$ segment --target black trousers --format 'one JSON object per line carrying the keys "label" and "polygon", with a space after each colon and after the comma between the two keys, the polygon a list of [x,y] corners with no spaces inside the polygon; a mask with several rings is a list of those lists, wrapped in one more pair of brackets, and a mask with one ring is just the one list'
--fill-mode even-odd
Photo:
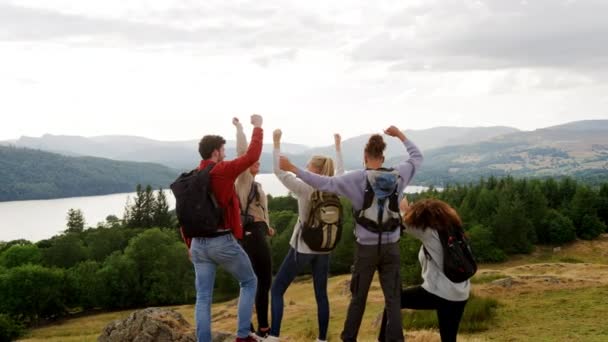
{"label": "black trousers", "polygon": [[[459,326],[467,301],[449,301],[440,297],[430,293],[420,286],[414,286],[401,291],[401,308],[415,309],[420,310],[436,310],[438,319],[441,339],[442,342],[449,342],[456,341]],[[386,337],[386,311],[383,315],[381,328],[378,341],[385,341]]]}
{"label": "black trousers", "polygon": [[379,250],[377,245],[362,245],[358,243],[355,246],[355,253],[354,268],[351,281],[351,291],[352,295],[341,337],[342,341],[351,342],[356,341],[366,305],[368,293],[375,271],[378,270],[379,278],[385,301],[385,313],[388,312],[388,317],[386,323],[386,341],[397,342],[404,341],[401,318],[400,301],[401,284],[400,279],[400,253],[399,242],[381,245]]}
{"label": "black trousers", "polygon": [[245,227],[242,247],[249,256],[254,272],[258,279],[255,303],[256,314],[258,321],[258,328],[269,328],[268,310],[269,306],[269,293],[271,285],[272,275],[272,265],[270,247],[266,239],[268,226],[265,222],[253,222]]}

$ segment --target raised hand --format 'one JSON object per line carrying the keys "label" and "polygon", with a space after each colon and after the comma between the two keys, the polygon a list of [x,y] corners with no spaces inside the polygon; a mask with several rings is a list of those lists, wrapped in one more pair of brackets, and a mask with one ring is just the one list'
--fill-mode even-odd
{"label": "raised hand", "polygon": [[409,207],[409,203],[407,197],[404,196],[402,200],[399,205],[400,210],[402,213],[406,213]]}
{"label": "raised hand", "polygon": [[273,132],[273,141],[276,142],[280,142],[282,135],[282,131],[279,129],[275,129]]}
{"label": "raised hand", "polygon": [[261,127],[263,122],[263,120],[262,116],[257,114],[253,114],[252,116],[251,114],[251,124],[255,127]]}
{"label": "raised hand", "polygon": [[338,133],[334,134],[334,139],[336,151],[337,150],[339,151],[341,148],[341,138],[340,134],[336,134]]}
{"label": "raised hand", "polygon": [[297,169],[296,168],[287,157],[283,156],[281,156],[279,162],[279,166],[281,170],[290,172],[295,173],[296,173]]}
{"label": "raised hand", "polygon": [[240,124],[240,122],[238,118],[237,117],[233,117],[232,122],[233,125],[238,127]]}
{"label": "raised hand", "polygon": [[403,141],[407,138],[405,136],[396,126],[392,125],[391,126],[384,130],[384,133],[390,136],[398,138]]}

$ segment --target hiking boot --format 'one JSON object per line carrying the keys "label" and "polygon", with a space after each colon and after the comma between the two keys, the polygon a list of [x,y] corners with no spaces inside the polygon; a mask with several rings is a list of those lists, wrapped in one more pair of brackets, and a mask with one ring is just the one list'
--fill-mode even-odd
{"label": "hiking boot", "polygon": [[249,337],[243,338],[237,337],[235,341],[236,342],[257,342],[257,340],[251,336],[247,336]]}

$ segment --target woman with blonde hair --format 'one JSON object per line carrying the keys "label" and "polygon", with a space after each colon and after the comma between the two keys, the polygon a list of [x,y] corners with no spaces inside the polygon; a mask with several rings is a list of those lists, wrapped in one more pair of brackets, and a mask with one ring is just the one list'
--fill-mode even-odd
{"label": "woman with blonde hair", "polygon": [[374,274],[378,270],[380,282],[385,299],[385,306],[387,313],[386,341],[404,341],[399,298],[400,292],[400,250],[399,246],[401,217],[399,211],[399,202],[403,196],[404,189],[410,182],[424,159],[420,151],[396,126],[390,126],[384,131],[387,135],[400,139],[410,158],[405,158],[393,169],[383,168],[386,144],[381,135],[375,134],[370,137],[363,152],[365,169],[355,170],[339,177],[326,177],[298,168],[286,158],[280,160],[281,169],[295,173],[297,177],[314,188],[344,196],[350,200],[354,210],[356,243],[352,278],[350,287],[352,296],[341,336],[343,341],[356,341],[365,310],[368,293]]}
{"label": "woman with blonde hair", "polygon": [[[318,341],[326,341],[329,322],[329,303],[327,295],[327,283],[329,268],[329,252],[321,252],[311,249],[302,237],[302,223],[307,221],[310,209],[311,197],[315,189],[298,179],[292,174],[282,171],[279,167],[281,131],[276,129],[273,134],[274,147],[273,156],[274,172],[283,185],[297,197],[298,203],[298,220],[294,228],[290,242],[290,248],[277,273],[271,288],[271,309],[272,319],[270,333],[265,340],[272,342],[279,341],[280,331],[284,307],[283,296],[289,286],[298,274],[305,266],[310,265],[312,269],[313,282],[317,307],[317,315],[319,328]],[[324,156],[313,156],[307,164],[307,170],[313,173],[328,176],[340,175],[344,173],[341,151],[341,136],[335,133],[336,169],[334,173],[334,163],[331,158]]]}

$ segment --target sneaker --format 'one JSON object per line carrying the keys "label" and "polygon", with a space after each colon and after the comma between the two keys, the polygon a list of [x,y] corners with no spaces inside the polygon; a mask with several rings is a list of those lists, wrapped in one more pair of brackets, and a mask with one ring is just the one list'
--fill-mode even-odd
{"label": "sneaker", "polygon": [[255,341],[259,342],[263,342],[267,336],[267,334],[263,334],[262,336],[262,333],[258,331],[259,332],[250,332],[249,337],[253,338]]}
{"label": "sneaker", "polygon": [[280,342],[280,338],[279,337],[271,336],[273,335],[269,335],[262,341],[267,342]]}

